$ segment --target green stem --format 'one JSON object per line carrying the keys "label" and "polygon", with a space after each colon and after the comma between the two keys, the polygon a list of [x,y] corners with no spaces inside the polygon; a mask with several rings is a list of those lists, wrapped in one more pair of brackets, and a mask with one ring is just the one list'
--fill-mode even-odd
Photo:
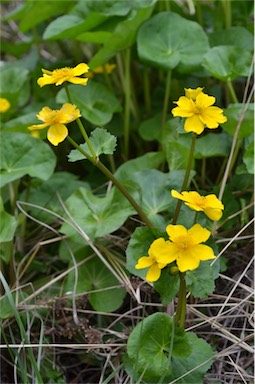
{"label": "green stem", "polygon": [[[96,157],[97,157],[93,147],[91,144],[91,143],[85,129],[80,119],[81,118],[77,118],[77,120],[76,120],[83,137],[88,146],[89,149],[91,153],[93,158],[96,159]],[[73,104],[72,99],[68,88],[65,84],[65,89],[67,96],[68,99],[71,104]]]}
{"label": "green stem", "polygon": [[126,189],[123,186],[115,177],[108,168],[104,166],[104,164],[98,159],[100,158],[95,159],[93,158],[85,151],[69,136],[67,137],[70,143],[79,151],[93,164],[110,180],[113,182],[113,183],[120,191],[130,203],[136,211],[140,217],[147,226],[149,228],[154,228],[154,226],[150,221],[141,208],[136,202]]}
{"label": "green stem", "polygon": [[164,103],[163,108],[162,117],[161,132],[163,133],[166,120],[168,106],[169,104],[170,91],[171,83],[171,70],[168,70],[167,75],[165,91]]}
{"label": "green stem", "polygon": [[145,108],[147,116],[150,117],[151,115],[151,104],[150,87],[149,70],[147,66],[144,69],[144,74],[143,78],[144,82],[144,94]]}
{"label": "green stem", "polygon": [[130,100],[131,96],[130,77],[130,49],[127,49],[125,53],[125,99],[124,120],[124,154],[126,159],[128,159],[129,153],[129,139],[130,119]]}
{"label": "green stem", "polygon": [[225,15],[225,26],[226,28],[230,28],[232,24],[232,15],[231,4],[231,0],[222,0],[222,3]]}
{"label": "green stem", "polygon": [[228,89],[231,96],[232,100],[234,103],[238,103],[238,100],[233,86],[231,80],[228,80],[227,83]]}
{"label": "green stem", "polygon": [[176,326],[180,328],[184,328],[186,313],[186,289],[185,272],[183,273],[180,272],[180,287],[179,291],[177,309],[176,308],[175,322]]}
{"label": "green stem", "polygon": [[[195,149],[195,145],[197,136],[195,133],[193,133],[190,151],[188,161],[185,175],[181,189],[181,192],[186,189],[186,188],[188,184],[191,168],[194,154]],[[182,202],[181,200],[178,200],[174,215],[172,222],[172,224],[176,224],[179,214]]]}

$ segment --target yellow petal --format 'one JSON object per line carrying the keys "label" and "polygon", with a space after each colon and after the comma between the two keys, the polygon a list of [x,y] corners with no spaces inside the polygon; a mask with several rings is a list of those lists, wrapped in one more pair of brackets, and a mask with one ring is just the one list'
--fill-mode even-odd
{"label": "yellow petal", "polygon": [[166,231],[171,241],[176,242],[180,237],[187,236],[187,230],[184,226],[180,225],[173,225],[171,224],[166,227]]}
{"label": "yellow petal", "polygon": [[157,261],[163,257],[167,255],[167,246],[169,243],[169,241],[167,241],[163,238],[159,238],[154,241],[153,242],[150,247],[148,252],[150,256],[154,258]]}
{"label": "yellow petal", "polygon": [[184,130],[187,132],[193,132],[199,135],[200,134],[203,132],[205,127],[203,122],[200,120],[199,115],[194,115],[192,116],[187,118],[184,125]]}
{"label": "yellow petal", "polygon": [[199,224],[194,224],[188,231],[188,235],[192,240],[192,244],[199,244],[199,243],[207,241],[211,234],[211,232],[205,228],[204,228]]}
{"label": "yellow petal", "polygon": [[38,119],[42,121],[47,123],[48,121],[49,123],[51,115],[53,111],[53,110],[46,106],[44,107],[43,107],[41,111],[36,115]]}
{"label": "yellow petal", "polygon": [[217,208],[222,210],[224,209],[224,205],[222,203],[217,197],[216,195],[212,194],[205,196],[206,201],[206,205],[209,207],[213,208]]}
{"label": "yellow petal", "polygon": [[11,105],[9,101],[5,98],[0,98],[0,113],[4,113],[8,111],[10,109]]}
{"label": "yellow petal", "polygon": [[135,266],[136,269],[141,269],[146,268],[150,266],[154,263],[155,263],[155,261],[152,257],[142,256],[144,257],[139,258],[138,262]]}
{"label": "yellow petal", "polygon": [[200,93],[199,93],[196,99],[196,106],[200,109],[202,110],[207,108],[214,104],[216,100],[215,97],[207,95],[202,92]]}
{"label": "yellow petal", "polygon": [[222,216],[223,214],[221,209],[213,208],[209,208],[209,207],[204,209],[204,212],[208,218],[214,221],[218,221]]}
{"label": "yellow petal", "polygon": [[175,190],[171,190],[171,193],[172,197],[182,200],[186,201],[185,200],[182,194]]}
{"label": "yellow petal", "polygon": [[206,245],[202,244],[197,244],[199,245],[195,245],[192,249],[192,254],[194,255],[192,256],[197,255],[200,260],[207,260],[216,258],[216,256],[215,256],[212,248]]}
{"label": "yellow petal", "polygon": [[44,74],[43,77],[38,78],[37,82],[40,87],[42,87],[46,85],[53,84],[56,82],[55,78],[52,76],[50,76],[46,74]]}
{"label": "yellow petal", "polygon": [[85,63],[81,63],[79,64],[75,67],[73,68],[73,72],[74,76],[79,76],[88,72],[89,70],[89,66]]}
{"label": "yellow petal", "polygon": [[48,70],[42,69],[43,74],[52,75],[53,72]]}
{"label": "yellow petal", "polygon": [[184,88],[185,90],[185,96],[195,101],[198,94],[202,92],[203,90],[203,88],[199,87],[195,89],[187,88],[189,89]]}
{"label": "yellow petal", "polygon": [[175,103],[179,106],[172,109],[172,113],[175,118],[177,116],[182,117],[189,117],[193,115],[194,114],[195,106],[194,101],[184,96],[181,96],[177,102]]}
{"label": "yellow petal", "polygon": [[149,269],[146,275],[146,280],[149,282],[154,282],[158,280],[161,274],[161,270],[158,266],[157,264],[153,264]]}
{"label": "yellow petal", "polygon": [[32,131],[33,130],[43,129],[49,126],[49,125],[48,123],[44,123],[44,124],[33,125],[28,127],[28,129]]}
{"label": "yellow petal", "polygon": [[68,103],[64,103],[66,104],[63,104],[60,110],[61,114],[60,113],[61,118],[59,120],[60,123],[65,124],[66,124],[75,120],[79,117],[81,116],[79,109],[76,106],[76,105]]}
{"label": "yellow petal", "polygon": [[[87,84],[88,80],[88,78],[84,78],[72,77],[73,78],[69,78],[68,80],[70,83],[83,85],[85,86]],[[58,85],[57,83],[56,85]]]}
{"label": "yellow petal", "polygon": [[186,252],[184,253],[179,255],[179,256],[176,261],[178,267],[180,271],[181,272],[185,272],[188,270],[192,270],[197,269],[200,263],[199,257],[195,255],[194,258],[190,253]]}
{"label": "yellow petal", "polygon": [[53,124],[49,129],[47,133],[47,137],[50,142],[55,146],[56,146],[66,138],[68,134],[68,131],[65,125],[63,124]]}
{"label": "yellow petal", "polygon": [[218,127],[219,125],[219,123],[223,123],[227,121],[227,118],[223,115],[223,111],[220,108],[216,107],[210,107],[201,112],[200,118],[209,129],[213,129]]}
{"label": "yellow petal", "polygon": [[[179,250],[175,243],[167,242],[166,241],[165,249],[161,252],[163,253],[158,254],[157,260],[158,262],[158,266],[161,268],[163,268],[168,264],[176,260]],[[162,263],[163,267],[160,266]]]}

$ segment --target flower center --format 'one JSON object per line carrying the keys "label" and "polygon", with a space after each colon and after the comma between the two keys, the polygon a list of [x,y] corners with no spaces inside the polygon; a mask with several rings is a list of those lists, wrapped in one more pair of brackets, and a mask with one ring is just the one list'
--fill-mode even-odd
{"label": "flower center", "polygon": [[206,198],[203,196],[196,196],[194,199],[195,204],[201,207],[204,207],[206,204]]}
{"label": "flower center", "polygon": [[181,252],[186,251],[188,251],[191,247],[192,245],[190,239],[186,236],[181,236],[183,237],[179,237],[176,242],[175,242],[177,246]]}
{"label": "flower center", "polygon": [[53,73],[54,77],[59,78],[69,78],[74,76],[73,73],[73,69],[68,67],[64,67],[66,68],[57,69],[53,71]]}

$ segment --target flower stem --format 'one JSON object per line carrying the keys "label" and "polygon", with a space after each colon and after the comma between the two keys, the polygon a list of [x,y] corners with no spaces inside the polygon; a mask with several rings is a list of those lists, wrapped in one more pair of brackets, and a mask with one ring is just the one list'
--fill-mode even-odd
{"label": "flower stem", "polygon": [[227,83],[228,89],[231,96],[232,100],[234,103],[238,103],[238,100],[234,89],[232,84],[231,80],[228,80]]}
{"label": "flower stem", "polygon": [[180,272],[180,287],[179,291],[177,308],[175,316],[175,325],[180,328],[184,328],[186,313],[186,289],[185,272],[183,273]]}
{"label": "flower stem", "polygon": [[129,138],[130,118],[130,101],[131,95],[130,74],[130,49],[127,49],[125,53],[125,76],[124,80],[125,86],[125,99],[124,120],[124,154],[126,159],[128,159],[129,153]]}
{"label": "flower stem", "polygon": [[164,128],[166,120],[167,111],[169,100],[170,93],[171,81],[171,70],[168,70],[167,75],[165,91],[164,103],[163,108],[162,116],[161,131],[163,133]]}
{"label": "flower stem", "polygon": [[[190,151],[188,161],[185,175],[181,189],[181,192],[186,189],[186,188],[188,184],[191,168],[194,154],[195,149],[195,145],[197,136],[194,132],[193,134]],[[181,200],[178,200],[174,215],[172,222],[172,224],[176,224],[179,214],[182,202]]]}
{"label": "flower stem", "polygon": [[150,69],[146,66],[144,69],[143,79],[144,81],[144,97],[146,113],[147,117],[150,117],[151,115],[151,105],[150,88],[149,70]]}
{"label": "flower stem", "polygon": [[[97,157],[93,147],[91,144],[91,143],[85,129],[79,117],[77,120],[76,120],[83,137],[88,146],[90,151],[93,158],[96,159],[96,157]],[[67,96],[68,99],[71,104],[73,104],[72,99],[68,88],[65,84],[65,89]]]}
{"label": "flower stem", "polygon": [[93,158],[85,151],[69,136],[67,137],[70,143],[79,151],[93,164],[110,180],[113,182],[113,183],[120,191],[133,207],[136,211],[147,227],[151,229],[155,227],[154,226],[143,211],[130,194],[124,187],[115,177],[107,167],[97,158],[97,159]]}

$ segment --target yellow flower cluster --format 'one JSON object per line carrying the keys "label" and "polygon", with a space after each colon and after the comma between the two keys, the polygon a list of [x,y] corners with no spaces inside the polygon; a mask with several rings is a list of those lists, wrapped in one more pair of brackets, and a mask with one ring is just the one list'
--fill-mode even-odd
{"label": "yellow flower cluster", "polygon": [[183,225],[169,225],[166,227],[166,231],[169,237],[169,241],[162,238],[156,239],[151,245],[148,252],[149,256],[141,257],[136,265],[136,269],[142,269],[148,267],[150,267],[145,278],[150,282],[154,282],[158,280],[161,274],[161,270],[169,264],[175,261],[180,272],[185,272],[188,270],[195,270],[199,265],[201,260],[206,260],[216,258],[211,247],[200,243],[207,241],[210,236],[210,231],[198,224],[196,224],[187,230]]}
{"label": "yellow flower cluster", "polygon": [[[135,267],[137,269],[149,268],[146,275],[146,280],[150,282],[155,282],[160,278],[162,269],[172,262],[176,262],[178,268],[180,272],[184,272],[198,268],[200,261],[214,259],[215,257],[213,249],[203,243],[210,237],[210,231],[198,224],[193,225],[190,229],[186,229],[183,225],[170,225],[166,226],[166,231],[169,237],[169,241],[161,237],[155,240],[151,245],[148,251],[148,256],[140,257]],[[188,192],[184,191],[180,193],[172,189],[171,193],[173,197],[184,201],[187,206],[196,211],[202,211],[212,220],[219,220],[222,216],[222,212],[224,208],[223,204],[215,195],[211,194],[206,196],[202,196],[198,193],[194,191]]]}

